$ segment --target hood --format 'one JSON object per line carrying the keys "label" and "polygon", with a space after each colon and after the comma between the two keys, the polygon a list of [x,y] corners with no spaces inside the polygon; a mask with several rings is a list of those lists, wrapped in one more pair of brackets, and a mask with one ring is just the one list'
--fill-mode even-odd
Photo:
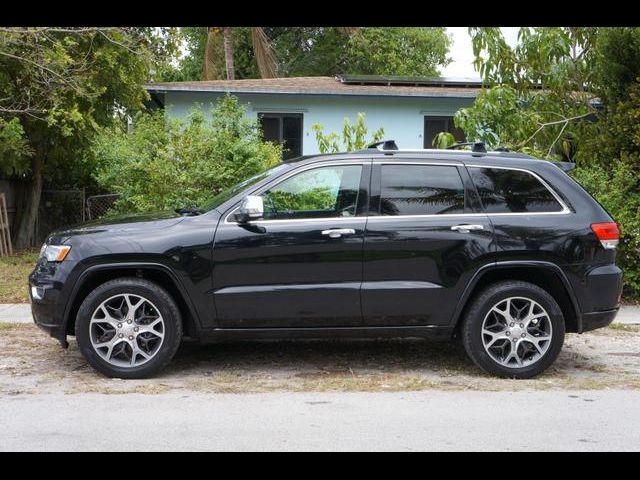
{"label": "hood", "polygon": [[48,237],[47,242],[56,243],[60,243],[65,241],[74,236],[96,234],[104,232],[122,232],[149,231],[169,228],[183,221],[186,217],[170,211],[163,211],[159,212],[119,215],[92,221],[85,223],[71,226],[52,232]]}

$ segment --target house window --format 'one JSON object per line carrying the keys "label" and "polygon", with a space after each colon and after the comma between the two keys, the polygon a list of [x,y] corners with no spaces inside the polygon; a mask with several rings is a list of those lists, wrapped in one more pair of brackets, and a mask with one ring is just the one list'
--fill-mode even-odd
{"label": "house window", "polygon": [[452,116],[424,116],[424,148],[429,149],[433,148],[433,141],[436,135],[441,132],[448,132],[452,133],[457,142],[465,142],[464,132],[460,129],[455,127]]}
{"label": "house window", "polygon": [[283,145],[283,159],[285,160],[297,157],[302,155],[303,114],[289,113],[258,113],[258,117],[263,134],[263,140]]}

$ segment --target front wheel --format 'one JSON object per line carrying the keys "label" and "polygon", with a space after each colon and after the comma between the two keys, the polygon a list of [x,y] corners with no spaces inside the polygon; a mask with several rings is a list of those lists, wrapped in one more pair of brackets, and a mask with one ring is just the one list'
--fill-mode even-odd
{"label": "front wheel", "polygon": [[82,354],[95,369],[110,377],[127,378],[144,378],[158,372],[168,364],[178,349],[182,336],[182,324],[179,310],[173,298],[160,286],[150,281],[136,278],[120,278],[102,284],[86,297],[79,309],[76,321],[76,339]]}
{"label": "front wheel", "polygon": [[536,285],[520,281],[505,281],[492,285],[479,294],[473,301],[468,310],[462,329],[462,338],[467,354],[480,368],[489,373],[504,377],[521,378],[531,378],[543,372],[554,362],[563,345],[565,328],[563,314],[555,299],[547,292]]}

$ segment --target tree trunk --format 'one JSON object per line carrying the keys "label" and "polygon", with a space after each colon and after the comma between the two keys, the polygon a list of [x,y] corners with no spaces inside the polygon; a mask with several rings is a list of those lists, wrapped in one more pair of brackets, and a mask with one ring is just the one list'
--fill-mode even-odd
{"label": "tree trunk", "polygon": [[231,27],[223,27],[223,42],[225,59],[227,78],[229,80],[235,80],[235,75],[233,53],[232,34]]}
{"label": "tree trunk", "polygon": [[22,249],[34,246],[36,241],[36,224],[42,189],[43,178],[42,177],[42,160],[38,151],[32,161],[32,180],[26,187],[24,193],[24,199],[17,227],[14,234],[14,247],[17,249]]}

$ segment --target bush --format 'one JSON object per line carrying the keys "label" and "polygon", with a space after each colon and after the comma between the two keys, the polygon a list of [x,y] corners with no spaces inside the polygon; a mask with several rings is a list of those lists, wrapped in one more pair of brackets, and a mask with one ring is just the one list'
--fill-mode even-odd
{"label": "bush", "polygon": [[262,140],[257,121],[251,121],[244,117],[244,109],[233,96],[225,96],[218,101],[211,111],[210,120],[199,107],[192,109],[185,119],[165,119],[163,112],[145,113],[135,118],[135,127],[132,133],[127,133],[125,129],[110,129],[101,133],[94,144],[94,150],[98,163],[96,180],[105,190],[122,195],[113,207],[116,212],[139,212],[196,206],[229,187],[278,163],[281,157],[281,147]]}
{"label": "bush", "polygon": [[620,160],[613,161],[606,167],[597,164],[581,167],[575,170],[573,175],[602,205],[613,217],[620,227],[621,234],[617,257],[617,262],[624,271],[624,282],[626,287],[633,289],[636,293],[640,292],[640,177],[633,166],[638,160],[634,161],[624,154]]}
{"label": "bush", "polygon": [[372,135],[371,140],[367,140],[367,136],[368,130],[365,121],[365,114],[359,111],[354,125],[348,117],[344,117],[342,136],[334,132],[328,134],[324,133],[324,127],[320,124],[314,124],[310,127],[315,133],[316,139],[320,153],[324,154],[328,153],[349,152],[365,148],[369,144],[380,141],[384,135],[384,130],[381,126]]}

